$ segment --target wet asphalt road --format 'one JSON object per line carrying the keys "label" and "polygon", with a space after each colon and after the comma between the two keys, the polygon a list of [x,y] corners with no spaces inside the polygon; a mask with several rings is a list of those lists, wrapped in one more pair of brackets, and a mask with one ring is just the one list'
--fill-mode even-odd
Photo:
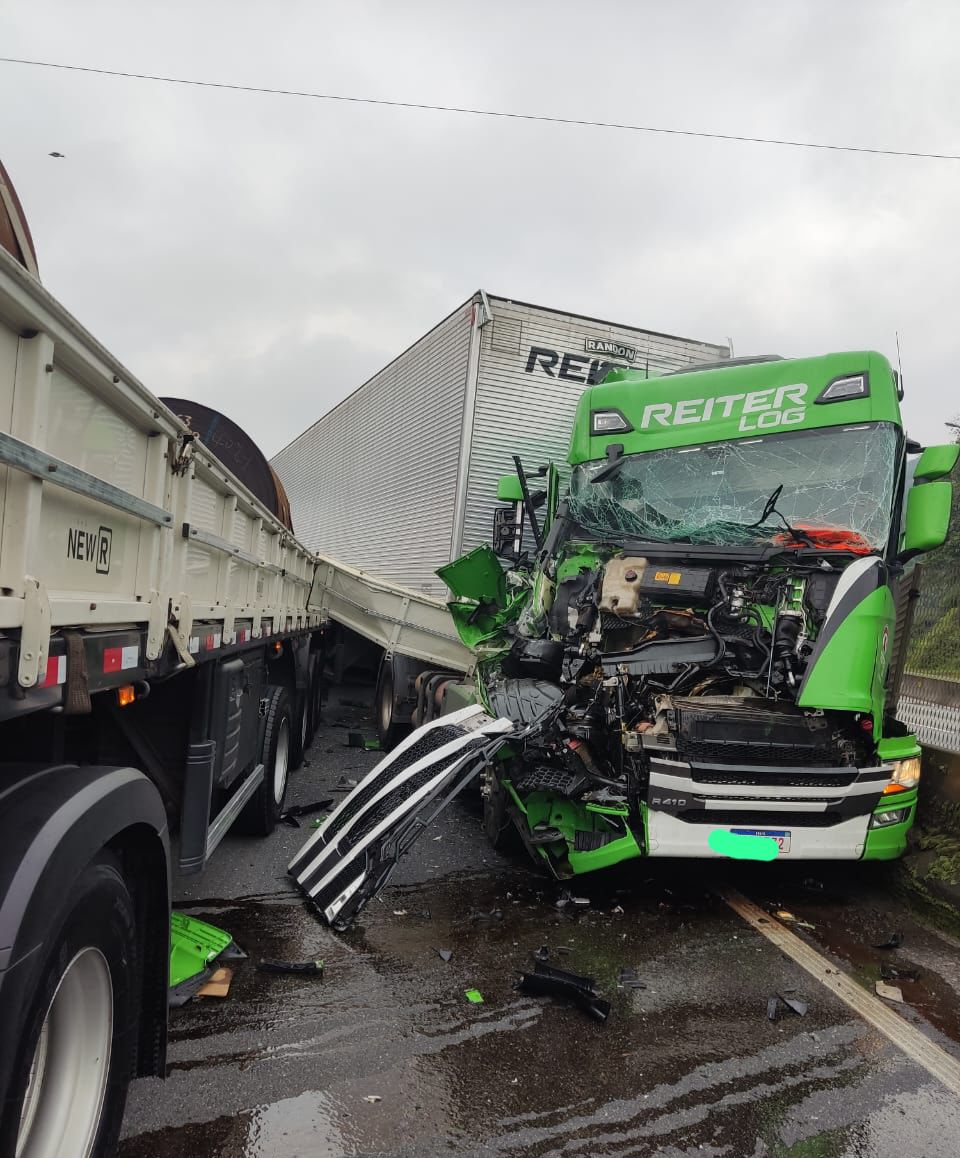
{"label": "wet asphalt road", "polygon": [[[473,801],[461,800],[445,813],[402,863],[390,886],[343,937],[321,927],[284,874],[285,865],[311,830],[282,827],[266,842],[229,836],[202,877],[179,882],[177,907],[228,928],[253,960],[239,963],[228,998],[198,1000],[172,1014],[168,1080],[139,1081],[132,1086],[120,1152],[121,1158],[304,1158],[315,1155],[688,1155],[930,1158],[960,1154],[960,1101],[744,922],[710,891],[721,883],[717,864],[639,863],[574,885],[590,906],[555,908],[561,890],[523,859],[507,860],[487,848]],[[727,880],[769,910],[784,909],[816,927],[800,934],[872,990],[883,963],[920,969],[919,981],[902,983],[906,1017],[960,1059],[960,943],[923,926],[889,893],[888,874],[851,866],[808,866],[745,867]],[[373,734],[364,711],[333,702],[303,770],[294,775],[288,802],[314,801],[343,776],[358,778],[378,756],[346,747],[346,726]],[[614,1007],[605,1026],[590,1021],[576,1008],[513,991],[514,980],[543,944],[556,964],[593,976]],[[326,959],[326,979],[256,974],[253,959]],[[769,995],[784,992],[811,1002],[808,1015],[766,1019]],[[634,967],[645,989],[617,987],[622,967]],[[870,948],[895,931],[904,933],[903,947],[892,952]],[[485,1003],[472,1006],[463,993],[479,988]],[[445,963],[435,949],[453,949]]]}

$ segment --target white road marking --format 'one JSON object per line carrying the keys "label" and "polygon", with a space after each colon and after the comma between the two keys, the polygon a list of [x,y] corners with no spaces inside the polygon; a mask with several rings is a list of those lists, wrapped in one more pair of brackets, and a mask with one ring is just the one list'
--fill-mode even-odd
{"label": "white road marking", "polygon": [[740,917],[793,960],[954,1094],[960,1097],[960,1062],[875,996],[864,989],[794,933],[764,910],[735,891],[724,889],[718,894]]}

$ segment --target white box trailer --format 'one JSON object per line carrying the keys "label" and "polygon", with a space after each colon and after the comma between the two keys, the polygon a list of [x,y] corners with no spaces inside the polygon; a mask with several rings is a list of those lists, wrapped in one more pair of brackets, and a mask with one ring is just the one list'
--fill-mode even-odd
{"label": "white box trailer", "polygon": [[517,453],[528,471],[566,458],[576,405],[583,388],[613,365],[629,365],[661,372],[729,357],[728,346],[664,334],[477,292],[406,350],[281,450],[271,462],[288,494],[298,535],[309,548],[409,588],[443,596],[446,589],[434,570],[490,538],[498,477],[514,470],[512,456]]}

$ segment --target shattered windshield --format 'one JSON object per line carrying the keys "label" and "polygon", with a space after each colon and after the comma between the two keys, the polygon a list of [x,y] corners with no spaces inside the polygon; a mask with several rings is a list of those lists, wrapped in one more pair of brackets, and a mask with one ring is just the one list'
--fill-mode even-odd
{"label": "shattered windshield", "polygon": [[[897,436],[895,425],[879,423],[789,433],[633,454],[621,459],[612,470],[608,462],[583,463],[573,470],[568,503],[571,517],[593,536],[730,545],[796,542],[784,524],[804,532],[815,545],[833,545],[864,552],[883,548],[890,530]],[[783,488],[775,499],[775,512],[758,524],[779,486]],[[603,470],[602,480],[591,480]]]}

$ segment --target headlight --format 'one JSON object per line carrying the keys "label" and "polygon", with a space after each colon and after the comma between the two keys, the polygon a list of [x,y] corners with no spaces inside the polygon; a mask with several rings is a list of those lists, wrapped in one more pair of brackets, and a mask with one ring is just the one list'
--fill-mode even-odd
{"label": "headlight", "polygon": [[919,756],[893,761],[893,769],[890,781],[887,787],[887,791],[896,791],[895,785],[900,789],[911,789],[917,787],[921,773],[921,762]]}
{"label": "headlight", "polygon": [[870,828],[880,828],[903,823],[908,817],[910,812],[910,808],[900,808],[877,812],[872,815],[870,823]]}

